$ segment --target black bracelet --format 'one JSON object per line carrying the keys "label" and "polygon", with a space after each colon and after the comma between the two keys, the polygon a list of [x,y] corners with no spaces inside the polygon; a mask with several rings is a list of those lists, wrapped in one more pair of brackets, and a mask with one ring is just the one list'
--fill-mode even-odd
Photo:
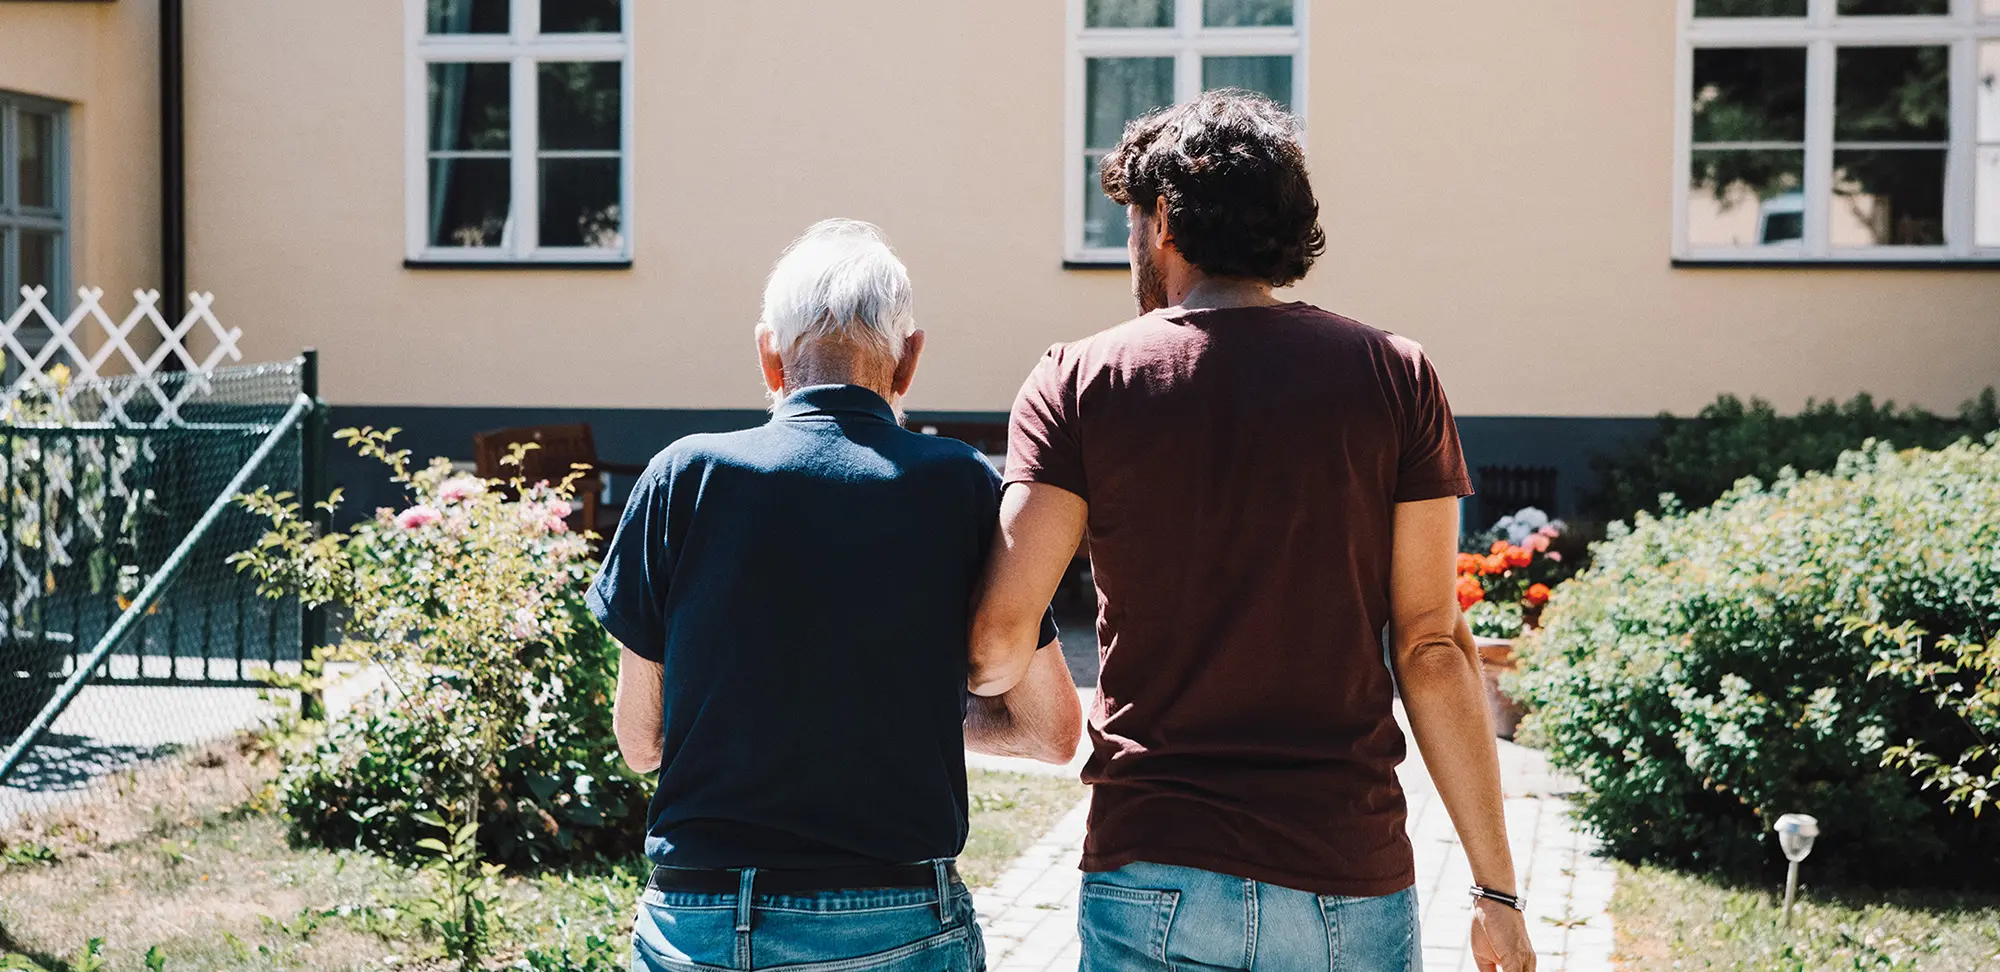
{"label": "black bracelet", "polygon": [[1510,894],[1489,888],[1474,885],[1470,890],[1470,895],[1476,899],[1482,898],[1495,901],[1519,911],[1525,911],[1525,897],[1518,895]]}

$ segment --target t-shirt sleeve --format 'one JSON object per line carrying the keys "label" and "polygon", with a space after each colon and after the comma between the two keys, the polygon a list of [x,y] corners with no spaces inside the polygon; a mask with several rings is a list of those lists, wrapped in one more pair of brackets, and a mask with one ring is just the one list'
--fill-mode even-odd
{"label": "t-shirt sleeve", "polygon": [[1474,492],[1464,459],[1456,422],[1437,372],[1426,355],[1414,348],[1408,352],[1414,373],[1405,407],[1405,423],[1394,499],[1398,503],[1467,496]]}
{"label": "t-shirt sleeve", "polygon": [[656,662],[664,661],[666,628],[665,611],[671,573],[671,547],[668,529],[671,494],[671,465],[658,462],[639,479],[627,503],[617,530],[608,544],[601,570],[585,596],[587,607],[615,640],[638,656]]}
{"label": "t-shirt sleeve", "polygon": [[1047,352],[1021,388],[1010,415],[1008,453],[1005,483],[1039,483],[1054,486],[1088,499],[1087,487],[1077,431],[1077,400],[1073,365],[1065,360],[1064,347],[1059,345]]}

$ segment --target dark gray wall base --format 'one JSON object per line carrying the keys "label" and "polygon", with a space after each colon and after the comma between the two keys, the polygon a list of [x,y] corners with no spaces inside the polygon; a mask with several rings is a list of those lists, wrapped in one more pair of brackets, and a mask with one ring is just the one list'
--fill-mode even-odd
{"label": "dark gray wall base", "polygon": [[[335,405],[329,429],[362,426],[403,429],[395,441],[420,465],[434,456],[469,459],[473,434],[507,427],[589,422],[602,459],[642,464],[675,439],[694,433],[732,431],[762,424],[768,413],[752,409],[636,409]],[[1573,515],[1581,498],[1595,480],[1589,466],[1592,455],[1616,452],[1651,435],[1659,427],[1653,418],[1465,416],[1458,420],[1468,465],[1552,466],[1558,471],[1559,515]],[[328,449],[331,482],[347,494],[341,523],[350,523],[382,506],[399,506],[407,500],[391,487],[378,464],[361,459],[337,442]],[[907,423],[917,429],[928,423],[1005,423],[1005,412],[912,412]],[[618,482],[613,489],[621,496],[630,483]]]}

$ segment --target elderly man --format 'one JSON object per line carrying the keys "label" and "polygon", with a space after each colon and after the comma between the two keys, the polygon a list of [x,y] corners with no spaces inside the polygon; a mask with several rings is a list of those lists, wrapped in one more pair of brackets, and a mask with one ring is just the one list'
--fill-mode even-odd
{"label": "elderly man", "polygon": [[[614,722],[623,757],[638,771],[659,771],[645,849],[654,866],[635,924],[635,969],[794,967],[971,972],[985,965],[971,900],[953,865],[969,830],[964,747],[1066,762],[1081,735],[1081,712],[1058,647],[1036,652],[1018,692],[967,705],[969,609],[991,545],[999,498],[999,477],[970,446],[901,429],[896,403],[910,388],[925,339],[915,325],[909,276],[875,227],[847,220],[817,223],[786,251],[770,275],[755,341],[774,416],[756,430],[682,438],[653,460],[635,490],[587,603],[623,648]],[[1045,604],[1036,645],[1056,644]]]}
{"label": "elderly man", "polygon": [[1531,972],[1533,963],[1505,833],[1498,765],[1471,637],[1458,613],[1453,586],[1460,496],[1471,492],[1452,416],[1436,371],[1417,344],[1271,292],[1302,278],[1325,245],[1294,119],[1268,100],[1241,92],[1216,92],[1134,122],[1100,168],[1106,194],[1129,209],[1132,277],[1142,317],[1049,352],[1020,393],[1012,418],[1002,536],[974,629],[975,692],[1007,691],[1031,664],[1038,613],[1086,530],[1100,599],[1101,670],[1085,781],[1094,784],[1080,911],[1084,972],[1186,968],[1330,972],[1419,968],[1415,875],[1396,769],[1406,746],[1391,707],[1397,683],[1428,767],[1469,857],[1477,905],[1472,942],[1480,969]]}

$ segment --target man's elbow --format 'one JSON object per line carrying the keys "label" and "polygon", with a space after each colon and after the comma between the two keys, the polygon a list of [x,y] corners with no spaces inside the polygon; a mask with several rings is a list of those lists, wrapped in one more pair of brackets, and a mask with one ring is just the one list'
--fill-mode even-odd
{"label": "man's elbow", "polygon": [[1414,640],[1397,652],[1397,678],[1406,693],[1421,693],[1436,687],[1457,685],[1468,677],[1477,679],[1479,675],[1474,655],[1469,653],[1447,633]]}
{"label": "man's elbow", "polygon": [[1035,636],[1039,628],[1039,616],[1027,626],[982,613],[975,618],[970,641],[968,676],[968,689],[974,696],[997,697],[1013,689],[1028,673],[1035,655]]}
{"label": "man's elbow", "polygon": [[642,747],[631,746],[621,743],[619,747],[621,756],[628,767],[636,773],[645,774],[655,773],[660,767],[664,757],[658,747],[649,749]]}
{"label": "man's elbow", "polygon": [[1044,740],[1039,752],[1033,757],[1042,762],[1057,765],[1068,764],[1075,756],[1083,734],[1081,712],[1079,708],[1066,715],[1059,723],[1054,732]]}

